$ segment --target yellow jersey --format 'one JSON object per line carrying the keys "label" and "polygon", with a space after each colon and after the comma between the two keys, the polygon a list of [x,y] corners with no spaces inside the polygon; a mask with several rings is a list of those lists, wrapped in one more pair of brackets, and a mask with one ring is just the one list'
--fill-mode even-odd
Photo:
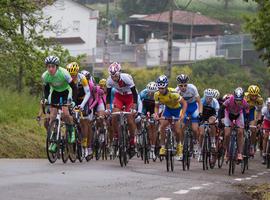
{"label": "yellow jersey", "polygon": [[160,91],[155,92],[154,97],[155,103],[159,103],[164,105],[172,109],[176,109],[181,107],[180,101],[182,97],[180,95],[176,90],[172,88],[168,88],[168,92],[164,95],[159,92]]}
{"label": "yellow jersey", "polygon": [[256,107],[256,109],[260,109],[262,107],[263,103],[263,99],[259,94],[256,100],[255,101],[251,99],[251,95],[247,92],[245,92],[245,94],[244,98],[247,102],[249,104],[249,108],[252,109]]}

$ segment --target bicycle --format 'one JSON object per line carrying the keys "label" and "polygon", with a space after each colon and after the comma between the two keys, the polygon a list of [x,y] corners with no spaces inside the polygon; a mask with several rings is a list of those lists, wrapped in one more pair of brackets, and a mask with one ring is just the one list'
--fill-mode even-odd
{"label": "bicycle", "polygon": [[[60,104],[54,105],[53,106],[57,107],[57,113],[56,117],[49,125],[47,133],[46,144],[46,149],[47,157],[50,163],[55,163],[58,158],[60,157],[59,155],[61,154],[61,158],[62,158],[63,163],[66,163],[69,157],[69,153],[67,145],[68,141],[67,140],[67,132],[65,124],[62,120],[62,115],[63,111],[62,110],[62,106],[70,106],[70,104],[62,104],[60,98]],[[56,145],[55,149],[57,150],[55,152],[51,152],[49,148],[52,145]],[[45,105],[49,105],[51,104],[47,104]],[[65,128],[65,130],[61,129]],[[62,133],[64,132],[65,134]]]}
{"label": "bicycle", "polygon": [[194,153],[193,150],[193,132],[191,126],[192,125],[191,118],[189,117],[187,117],[187,126],[184,131],[184,136],[183,153],[182,163],[183,171],[191,169],[190,168],[190,159]]}
{"label": "bicycle", "polygon": [[202,150],[203,166],[203,170],[208,170],[208,166],[212,169],[214,168],[216,160],[216,151],[212,146],[212,144],[210,134],[210,127],[211,125],[215,125],[217,123],[211,123],[205,122],[201,124],[204,126],[204,133],[202,146]]}
{"label": "bicycle", "polygon": [[131,112],[120,111],[118,112],[114,112],[110,114],[113,115],[118,115],[120,119],[119,127],[120,131],[120,136],[117,144],[119,151],[119,156],[120,166],[122,167],[127,165],[128,161],[128,152],[130,148],[129,141],[128,127],[127,116],[134,114]]}
{"label": "bicycle", "polygon": [[229,176],[232,175],[234,175],[235,170],[235,166],[238,161],[237,156],[238,151],[237,136],[237,129],[240,127],[236,125],[236,121],[234,119],[233,121],[233,126],[230,137],[229,150],[229,161],[228,159],[229,165],[229,173],[228,171]]}
{"label": "bicycle", "polygon": [[249,151],[250,153],[251,139],[251,130],[250,132],[249,128],[245,128],[244,133],[244,139],[243,156],[243,161],[241,163],[241,171],[243,175],[245,171],[247,168],[248,170],[248,163],[250,156]]}
{"label": "bicycle", "polygon": [[173,117],[163,117],[159,120],[168,120],[170,124],[169,125],[165,130],[166,136],[165,145],[166,153],[165,157],[166,161],[166,164],[167,172],[172,171],[174,171],[174,157],[176,154],[175,141],[175,137],[172,130],[171,126],[175,124],[175,121],[179,120],[179,118]]}
{"label": "bicycle", "polygon": [[[153,118],[153,116],[152,118],[148,112],[146,116],[141,116],[142,120],[142,127],[141,132],[138,136],[139,140],[138,138],[140,148],[139,149],[141,156],[144,161],[145,164],[149,164],[150,154],[150,144],[149,139],[148,128],[150,124],[154,124],[155,122]],[[154,158],[153,159],[154,161]]]}
{"label": "bicycle", "polygon": [[[95,116],[93,126],[97,128],[95,128],[94,137],[94,152],[96,160],[99,160],[101,156],[102,158],[102,160],[107,160],[108,146],[107,148],[108,142],[108,133],[105,122],[104,121],[105,117],[103,116]],[[102,120],[102,126],[98,127],[97,126],[97,122],[100,120]]]}
{"label": "bicycle", "polygon": [[[270,135],[269,133],[268,140],[266,146],[266,156],[265,154],[266,158],[266,165],[267,169],[270,169]],[[263,129],[269,131],[270,131],[270,129]]]}
{"label": "bicycle", "polygon": [[225,154],[224,141],[224,129],[219,129],[218,127],[217,132],[217,138],[216,136],[217,142],[217,153],[218,167],[221,168],[222,168],[224,161]]}

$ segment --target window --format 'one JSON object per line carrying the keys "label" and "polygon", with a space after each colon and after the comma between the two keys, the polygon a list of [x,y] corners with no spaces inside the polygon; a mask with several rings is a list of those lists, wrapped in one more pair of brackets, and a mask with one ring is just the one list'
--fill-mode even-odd
{"label": "window", "polygon": [[80,31],[80,21],[73,21],[73,31],[78,32]]}

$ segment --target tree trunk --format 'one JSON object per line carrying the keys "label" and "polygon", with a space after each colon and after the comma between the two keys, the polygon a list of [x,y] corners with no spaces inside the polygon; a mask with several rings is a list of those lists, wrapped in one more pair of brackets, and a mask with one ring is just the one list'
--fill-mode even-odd
{"label": "tree trunk", "polygon": [[225,9],[227,10],[228,8],[229,0],[223,0],[225,1],[224,8]]}
{"label": "tree trunk", "polygon": [[[24,65],[23,59],[19,64],[18,80],[17,85],[17,89],[19,93],[21,93],[23,89],[23,76],[24,70],[23,63]],[[20,18],[21,16],[20,30],[22,36],[24,37],[25,32],[24,29],[24,23],[23,18],[21,13],[21,15]]]}

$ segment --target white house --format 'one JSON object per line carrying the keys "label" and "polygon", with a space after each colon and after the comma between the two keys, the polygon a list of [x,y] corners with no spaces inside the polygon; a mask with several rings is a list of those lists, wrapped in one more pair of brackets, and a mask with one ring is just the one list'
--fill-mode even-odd
{"label": "white house", "polygon": [[62,45],[62,46],[70,51],[71,55],[75,56],[80,54],[84,54],[91,55],[95,54],[97,31],[98,15],[98,11],[92,9],[85,6],[84,5],[72,0],[58,0],[52,5],[43,7],[44,16],[51,17],[51,22],[54,27],[53,31],[49,32],[45,32],[44,35],[47,38],[53,38]]}

